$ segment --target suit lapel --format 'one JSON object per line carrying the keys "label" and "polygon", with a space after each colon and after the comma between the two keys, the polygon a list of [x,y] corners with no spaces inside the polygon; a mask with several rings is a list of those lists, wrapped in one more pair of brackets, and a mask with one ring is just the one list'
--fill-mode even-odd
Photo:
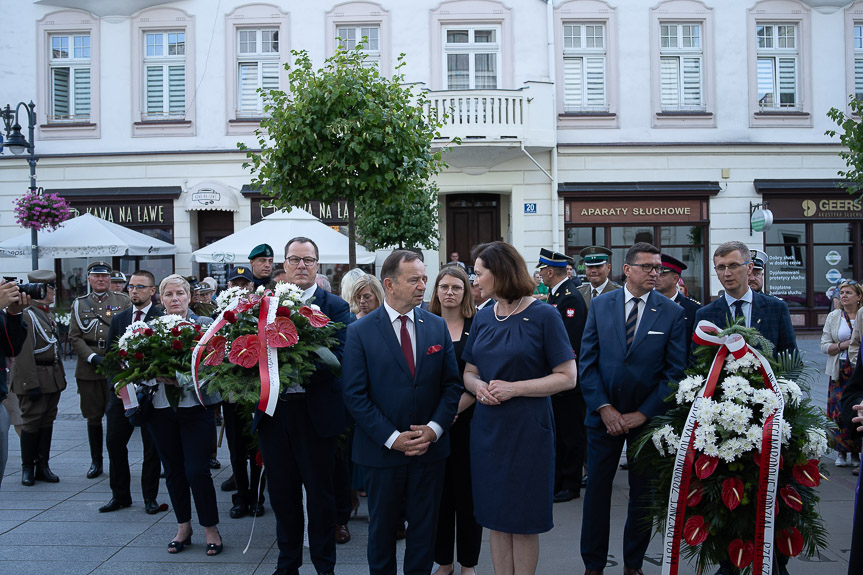
{"label": "suit lapel", "polygon": [[376,319],[382,338],[390,352],[394,357],[396,362],[407,377],[412,378],[409,370],[391,322],[385,308],[382,304],[375,312],[377,315]]}
{"label": "suit lapel", "polygon": [[625,303],[625,299],[623,290],[617,290],[608,298],[609,302],[611,317],[606,320],[611,322],[617,334],[624,356],[626,352],[626,332]]}
{"label": "suit lapel", "polygon": [[645,338],[647,333],[650,331],[661,312],[663,303],[652,291],[647,300],[646,305],[644,310],[631,346],[630,351],[634,349]]}
{"label": "suit lapel", "polygon": [[761,294],[753,291],[752,293],[753,297],[751,305],[750,322],[750,327],[761,330],[764,326],[761,325],[762,321],[765,317],[765,307],[759,300]]}
{"label": "suit lapel", "polygon": [[421,308],[417,307],[414,311],[416,343],[415,356],[415,378],[419,373],[425,358],[425,352],[428,348],[428,335],[426,326],[424,325],[425,313]]}

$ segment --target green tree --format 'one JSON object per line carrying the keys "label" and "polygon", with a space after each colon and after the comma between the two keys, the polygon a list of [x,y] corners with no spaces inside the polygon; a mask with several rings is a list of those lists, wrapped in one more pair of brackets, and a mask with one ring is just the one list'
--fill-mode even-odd
{"label": "green tree", "polygon": [[426,112],[427,96],[404,84],[404,54],[399,56],[395,75],[389,78],[381,75],[377,67],[368,65],[360,44],[355,50],[339,49],[316,71],[306,51],[292,51],[294,65],[285,67],[290,71],[288,91],[269,91],[265,110],[268,114],[257,133],[260,150],[254,151],[240,143],[240,149],[246,151],[253,176],[252,185],[270,197],[273,205],[281,210],[302,206],[313,200],[329,203],[342,199],[348,200],[350,249],[349,262],[353,268],[356,261],[356,233],[373,248],[433,246],[438,238],[436,187],[430,181],[444,166],[441,149],[433,150],[431,144],[442,124]]}
{"label": "green tree", "polygon": [[[848,180],[847,187],[851,194],[860,193],[863,188],[863,128],[859,119],[855,120],[853,116],[860,118],[863,111],[863,102],[853,96],[850,96],[849,106],[852,112],[852,116],[848,116],[842,111],[834,107],[828,111],[827,116],[833,120],[843,132],[839,136],[841,144],[847,148],[838,154],[844,161],[849,170],[841,170],[837,173]],[[832,137],[836,136],[837,130],[826,130],[826,134]]]}

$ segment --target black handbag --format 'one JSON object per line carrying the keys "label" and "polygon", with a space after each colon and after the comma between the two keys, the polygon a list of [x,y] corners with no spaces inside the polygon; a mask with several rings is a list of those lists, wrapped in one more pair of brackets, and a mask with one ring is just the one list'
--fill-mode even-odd
{"label": "black handbag", "polygon": [[134,427],[142,427],[151,417],[154,409],[153,398],[159,386],[142,385],[137,389],[136,394],[138,406],[125,411],[125,415],[128,419],[130,424]]}

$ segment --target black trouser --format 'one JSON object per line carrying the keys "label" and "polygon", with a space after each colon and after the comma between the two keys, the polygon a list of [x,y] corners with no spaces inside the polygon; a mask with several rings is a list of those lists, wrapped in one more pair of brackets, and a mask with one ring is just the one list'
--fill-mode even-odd
{"label": "black trouser", "polygon": [[582,470],[586,455],[587,436],[584,422],[586,409],[584,398],[580,391],[572,390],[559,394],[553,395],[551,399],[555,423],[555,492],[566,489],[579,493],[581,488],[582,478]]}
{"label": "black trouser", "polygon": [[[109,469],[110,485],[113,497],[121,502],[131,502],[131,493],[130,489],[131,479],[128,451],[128,443],[135,429],[126,418],[122,400],[116,396],[112,396],[109,401],[106,414],[107,426],[106,446],[109,458]],[[146,427],[141,427],[141,433],[143,448],[143,459],[141,475],[141,486],[143,499],[155,500],[158,494],[161,466],[158,453],[150,432]]]}
{"label": "black trouser", "polygon": [[[259,490],[260,470],[256,465],[257,448],[253,446],[249,432],[253,415],[244,416],[241,407],[237,404],[222,402],[222,410],[232,469],[237,489],[237,498],[242,500],[246,505],[255,505]],[[250,484],[249,467],[250,461],[252,476],[252,480]]]}
{"label": "black trouser", "polygon": [[151,434],[165,470],[167,486],[178,524],[191,521],[191,494],[194,498],[199,522],[204,528],[217,525],[219,521],[215,491],[209,466],[211,434],[215,424],[213,410],[200,406],[178,408],[176,412],[171,408],[154,409],[152,417],[146,424]]}
{"label": "black trouser", "polygon": [[354,425],[352,421],[349,428],[345,433],[343,444],[341,438],[335,451],[334,484],[334,494],[336,506],[337,524],[342,525],[347,524],[353,511],[353,502],[351,485],[352,471],[351,457]]}

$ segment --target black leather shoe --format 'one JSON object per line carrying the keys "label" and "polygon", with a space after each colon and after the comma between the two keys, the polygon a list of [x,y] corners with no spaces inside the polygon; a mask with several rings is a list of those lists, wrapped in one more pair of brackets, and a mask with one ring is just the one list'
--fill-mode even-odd
{"label": "black leather shoe", "polygon": [[581,482],[581,487],[586,489],[588,481],[588,477],[587,475],[583,475]]}
{"label": "black leather shoe", "polygon": [[35,479],[38,480],[51,483],[57,483],[61,480],[57,475],[53,473],[49,466],[47,462],[41,462],[41,461],[36,464]]}
{"label": "black leather shoe", "polygon": [[221,468],[221,464],[218,459],[214,458],[210,458],[208,463],[210,468],[216,470]]}
{"label": "black leather shoe", "polygon": [[578,491],[574,491],[570,489],[562,489],[554,494],[554,498],[553,499],[555,503],[562,502],[566,502],[570,501],[574,499],[580,498],[580,494]]}
{"label": "black leather shoe", "polygon": [[263,503],[258,503],[252,506],[251,506],[249,510],[249,514],[255,517],[259,517],[265,514],[265,509]]}
{"label": "black leather shoe", "polygon": [[93,461],[86,475],[87,479],[93,479],[99,477],[103,472],[102,460],[99,461]]}
{"label": "black leather shoe", "polygon": [[229,517],[233,519],[237,519],[246,516],[249,512],[249,508],[247,504],[243,503],[237,503],[230,509],[229,513]]}
{"label": "black leather shoe", "polygon": [[22,478],[21,483],[25,486],[31,486],[35,485],[35,465],[31,465],[27,466],[22,466]]}
{"label": "black leather shoe", "polygon": [[153,515],[159,512],[159,505],[155,499],[144,499],[144,509],[147,514]]}
{"label": "black leather shoe", "polygon": [[296,569],[281,568],[277,568],[274,572],[273,575],[299,575],[299,571]]}
{"label": "black leather shoe", "polygon": [[228,479],[222,482],[220,488],[224,492],[228,492],[237,491],[237,488],[234,476],[232,474]]}
{"label": "black leather shoe", "polygon": [[121,501],[113,497],[108,503],[100,507],[99,510],[100,513],[111,512],[124,508],[130,507],[132,503],[131,501]]}

